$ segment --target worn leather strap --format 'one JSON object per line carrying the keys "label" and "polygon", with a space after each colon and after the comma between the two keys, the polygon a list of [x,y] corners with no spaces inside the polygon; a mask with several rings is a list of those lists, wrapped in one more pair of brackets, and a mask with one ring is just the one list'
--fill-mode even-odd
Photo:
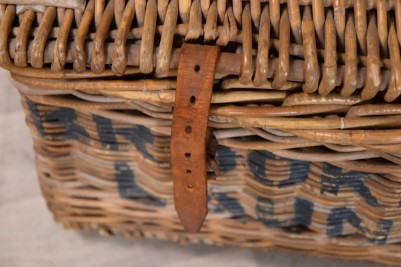
{"label": "worn leather strap", "polygon": [[203,224],[208,211],[207,206],[207,173],[210,162],[209,154],[211,150],[210,145],[212,142],[212,130],[208,126],[209,112],[213,87],[216,65],[220,51],[218,47],[192,44],[184,44],[180,51],[172,128],[171,147],[171,159],[174,184],[174,193],[175,207],[179,217],[186,231],[191,232],[198,232]]}

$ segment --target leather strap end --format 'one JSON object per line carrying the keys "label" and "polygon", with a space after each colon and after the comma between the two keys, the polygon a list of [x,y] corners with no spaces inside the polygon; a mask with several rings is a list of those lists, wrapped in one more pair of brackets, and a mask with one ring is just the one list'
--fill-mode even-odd
{"label": "leather strap end", "polygon": [[200,229],[206,217],[207,213],[208,196],[207,191],[207,173],[210,163],[208,159],[208,146],[211,139],[211,131],[208,127],[209,113],[217,61],[220,51],[218,47],[192,44],[184,44],[181,49],[179,60],[175,102],[173,116],[171,146],[171,159],[174,184],[174,193],[175,207],[179,217],[186,231],[191,232],[198,232]]}

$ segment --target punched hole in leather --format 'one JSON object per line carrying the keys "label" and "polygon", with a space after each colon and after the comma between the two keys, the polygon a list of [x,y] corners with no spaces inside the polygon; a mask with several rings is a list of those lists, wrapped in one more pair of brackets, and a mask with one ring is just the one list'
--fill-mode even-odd
{"label": "punched hole in leather", "polygon": [[202,226],[208,211],[208,203],[207,184],[208,174],[218,142],[213,138],[213,130],[208,127],[209,113],[217,62],[220,52],[219,47],[194,44],[184,44],[180,50],[172,128],[171,141],[171,160],[174,190],[175,209],[184,228],[187,232],[198,232]]}

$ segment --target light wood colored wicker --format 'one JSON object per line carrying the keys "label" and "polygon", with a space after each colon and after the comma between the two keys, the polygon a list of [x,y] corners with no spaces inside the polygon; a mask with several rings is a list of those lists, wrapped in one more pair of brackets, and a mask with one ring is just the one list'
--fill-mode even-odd
{"label": "light wood colored wicker", "polygon": [[[67,227],[85,230],[97,229],[103,234],[165,239],[185,243],[200,242],[268,249],[273,248],[347,259],[358,259],[401,265],[401,108],[399,96],[401,92],[401,1],[364,0],[252,0],[248,1],[168,0],[89,0],[84,11],[49,5],[43,13],[28,9],[18,15],[14,4],[0,4],[0,65],[10,71],[15,87],[22,93],[22,102],[33,137],[42,192],[56,220]],[[218,60],[209,123],[219,144],[217,159],[220,174],[215,181],[209,181],[209,214],[200,234],[184,233],[174,209],[169,149],[180,46],[186,42],[220,46],[221,54]]]}

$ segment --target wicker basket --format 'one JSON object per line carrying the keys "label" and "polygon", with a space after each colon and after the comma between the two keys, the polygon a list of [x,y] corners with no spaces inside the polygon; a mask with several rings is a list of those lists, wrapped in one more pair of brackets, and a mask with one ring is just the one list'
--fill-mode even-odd
{"label": "wicker basket", "polygon": [[[185,243],[199,242],[266,249],[275,248],[331,257],[366,260],[401,265],[401,105],[398,100],[401,90],[401,0],[231,0],[148,0],[97,0],[83,1],[85,8],[80,10],[78,0],[72,10],[60,1],[31,1],[39,6],[15,6],[12,1],[0,1],[0,64],[10,71],[15,86],[22,95],[22,104],[33,137],[37,168],[42,192],[56,221],[68,228],[84,230],[96,229],[102,234],[116,234],[128,237],[165,239]],[[174,207],[170,141],[177,82],[184,42],[221,47],[213,74],[215,76],[208,120],[218,144],[214,165],[216,179],[208,181],[208,216],[199,233],[189,233],[184,230]]]}

